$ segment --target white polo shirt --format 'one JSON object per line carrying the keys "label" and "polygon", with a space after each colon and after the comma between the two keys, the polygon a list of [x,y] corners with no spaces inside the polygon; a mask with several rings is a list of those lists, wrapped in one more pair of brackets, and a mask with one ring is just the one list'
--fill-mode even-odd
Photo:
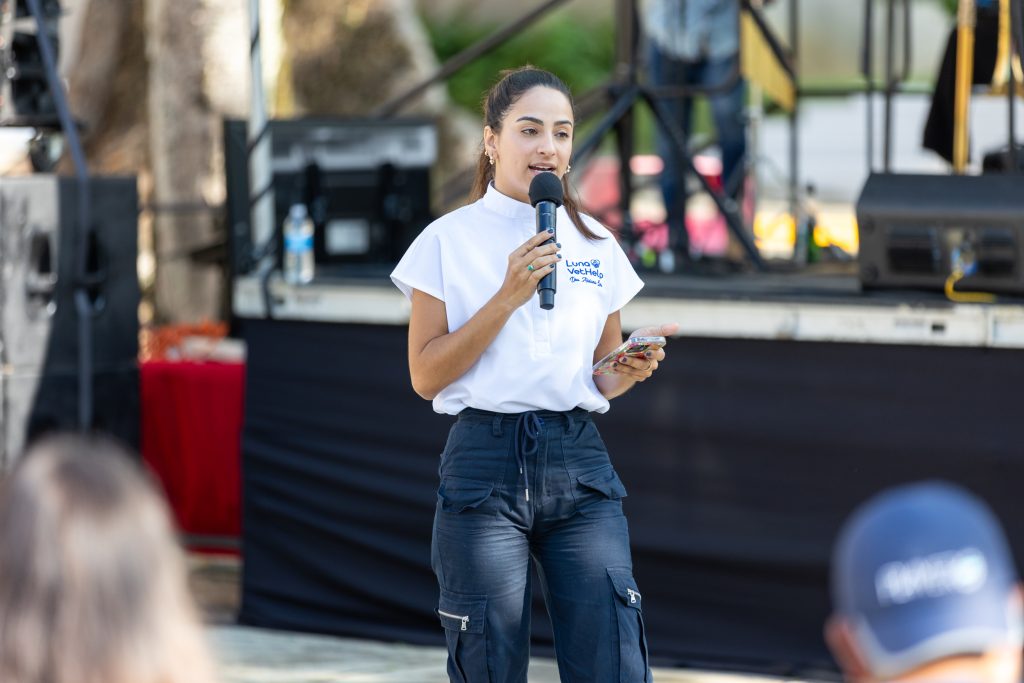
{"label": "white polo shirt", "polygon": [[[505,414],[541,409],[565,411],[578,407],[599,413],[608,411],[609,401],[599,393],[591,373],[594,352],[609,315],[623,307],[644,286],[610,231],[588,216],[583,218],[591,231],[607,239],[591,241],[582,236],[563,208],[557,211],[557,239],[563,259],[557,265],[557,291],[553,310],[541,310],[536,296],[516,310],[475,364],[433,398],[433,408],[437,413],[457,414],[466,406]],[[420,233],[390,276],[408,298],[414,288],[445,302],[449,332],[458,330],[499,290],[505,278],[508,255],[536,233],[534,207],[499,193],[491,184],[485,196],[434,221]]]}

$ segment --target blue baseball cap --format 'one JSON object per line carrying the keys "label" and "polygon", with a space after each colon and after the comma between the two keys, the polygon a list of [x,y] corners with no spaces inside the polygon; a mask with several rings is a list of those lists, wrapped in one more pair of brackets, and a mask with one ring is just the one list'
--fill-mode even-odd
{"label": "blue baseball cap", "polygon": [[835,613],[849,624],[867,665],[876,677],[893,677],[944,657],[981,653],[1002,645],[1021,645],[1022,627],[1019,603],[1010,597],[1018,581],[1012,556],[998,521],[985,503],[966,491],[949,483],[927,482],[894,488],[882,493],[860,506],[843,526],[832,554],[832,594]]}

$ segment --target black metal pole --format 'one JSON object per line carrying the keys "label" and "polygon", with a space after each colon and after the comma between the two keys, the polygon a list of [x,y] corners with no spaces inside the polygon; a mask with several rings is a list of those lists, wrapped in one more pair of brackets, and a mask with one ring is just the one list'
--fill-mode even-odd
{"label": "black metal pole", "polygon": [[1017,23],[1020,19],[1018,4],[1018,0],[1009,0],[1009,40],[1010,46],[1007,85],[1008,121],[1008,158],[1009,172],[1014,174],[1018,173],[1016,144],[1015,121],[1014,122],[1016,88],[1015,77],[1013,66],[1015,58],[1021,46],[1017,42]]}
{"label": "black metal pole", "polygon": [[795,40],[789,51],[781,45],[765,18],[761,9],[751,4],[750,0],[742,0],[742,7],[758,27],[769,48],[783,69],[792,81],[796,82],[796,73],[793,58],[797,51]]}
{"label": "black metal pole", "polygon": [[677,163],[684,166],[697,177],[704,191],[710,196],[725,219],[728,227],[744,249],[756,269],[765,271],[765,265],[750,235],[746,232],[738,213],[736,202],[711,186],[709,182],[695,167],[691,156],[687,150],[687,143],[678,126],[671,118],[665,104],[654,97],[648,92],[641,90],[642,95],[654,114],[656,122],[663,133],[669,137]]}
{"label": "black metal pole", "polygon": [[885,86],[884,95],[885,99],[883,153],[883,171],[888,174],[891,170],[892,136],[892,104],[895,81],[894,71],[895,11],[895,0],[887,0],[886,50],[885,63]]}
{"label": "black metal pole", "polygon": [[570,0],[548,0],[516,21],[486,38],[474,44],[450,58],[430,77],[371,111],[371,116],[385,118],[393,116],[421,95],[431,86],[451,76],[479,57],[498,47],[551,10]]}
{"label": "black metal pole", "polygon": [[865,79],[866,125],[866,156],[867,170],[870,175],[874,170],[874,156],[873,152],[874,138],[874,122],[873,107],[874,93],[873,64],[873,6],[874,0],[865,0],[865,5],[862,62],[862,73]]}
{"label": "black metal pole", "polygon": [[572,164],[582,165],[586,159],[597,147],[603,138],[636,103],[638,88],[634,86],[626,88],[615,102],[610,110],[606,113],[584,141],[580,145],[574,146],[574,151],[572,157]]}
{"label": "black metal pole", "polygon": [[[798,145],[799,127],[799,95],[794,100],[794,105],[788,117],[789,129],[789,156],[790,174],[789,211],[795,222],[797,216],[799,177],[799,150]],[[795,92],[799,93],[799,85],[796,75],[795,66],[798,62],[799,48],[799,25],[798,0],[791,0],[789,16],[789,37],[791,48],[790,53],[791,61],[794,70],[792,74]]]}
{"label": "black metal pole", "polygon": [[[632,172],[630,163],[634,150],[634,125],[633,106],[623,109],[622,114],[615,123],[616,145],[619,162],[620,209],[622,218],[620,236],[631,248],[634,234],[631,210],[632,186]],[[630,87],[635,86],[638,79],[635,50],[636,40],[636,29],[635,0],[617,0],[616,21],[618,27],[617,38],[617,58],[616,73],[622,76]]]}
{"label": "black metal pole", "polygon": [[57,69],[55,54],[47,34],[45,20],[39,0],[26,0],[37,27],[37,38],[49,88],[54,100],[61,126],[71,154],[77,183],[77,210],[74,298],[78,321],[78,427],[83,431],[91,429],[93,420],[93,395],[92,320],[93,308],[87,288],[89,284],[88,263],[92,213],[90,183],[85,159]]}
{"label": "black metal pole", "polygon": [[912,66],[912,16],[910,0],[903,0],[904,32],[903,43],[903,64],[899,82],[904,83],[909,80]]}

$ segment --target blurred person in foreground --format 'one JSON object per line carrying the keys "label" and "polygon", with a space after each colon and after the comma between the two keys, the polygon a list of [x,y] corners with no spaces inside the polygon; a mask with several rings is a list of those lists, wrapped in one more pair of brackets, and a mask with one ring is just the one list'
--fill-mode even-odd
{"label": "blurred person in foreground", "polygon": [[1022,604],[1013,559],[997,519],[983,502],[962,489],[946,483],[930,482],[894,488],[873,498],[859,508],[844,525],[834,549],[832,571],[833,614],[826,626],[826,640],[848,681],[926,681],[930,683],[1009,683],[1021,680]]}
{"label": "blurred person in foreground", "polygon": [[125,450],[102,437],[50,436],[29,449],[0,488],[0,681],[11,683],[204,683],[214,682],[213,665],[195,609],[187,591],[184,559],[175,541],[167,510],[152,484]]}

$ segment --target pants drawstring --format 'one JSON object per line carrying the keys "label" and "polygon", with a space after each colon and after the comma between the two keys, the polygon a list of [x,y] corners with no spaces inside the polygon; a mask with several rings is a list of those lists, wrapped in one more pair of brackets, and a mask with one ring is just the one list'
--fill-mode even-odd
{"label": "pants drawstring", "polygon": [[528,468],[526,464],[526,457],[537,453],[539,446],[539,439],[544,423],[542,419],[533,412],[524,412],[518,417],[514,435],[514,448],[520,473],[524,480],[525,499],[529,502],[529,489]]}

